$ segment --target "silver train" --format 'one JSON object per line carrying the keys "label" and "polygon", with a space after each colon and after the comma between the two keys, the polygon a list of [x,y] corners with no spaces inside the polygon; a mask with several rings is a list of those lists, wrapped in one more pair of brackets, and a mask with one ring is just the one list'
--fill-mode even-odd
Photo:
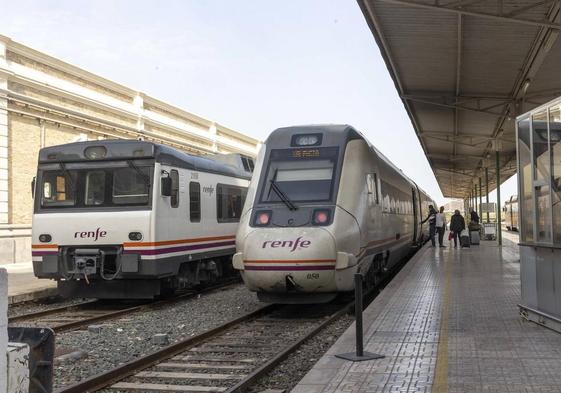
{"label": "silver train", "polygon": [[507,229],[513,231],[518,231],[519,226],[518,221],[518,195],[513,195],[505,202],[505,206],[503,207],[503,211],[505,216],[506,226]]}
{"label": "silver train", "polygon": [[167,146],[136,140],[107,140],[74,143],[41,149],[36,180],[33,185],[35,199],[32,232],[32,254],[35,277],[57,280],[60,295],[68,297],[122,298],[150,298],[175,289],[212,281],[232,270],[231,258],[235,251],[235,236],[253,166],[253,159],[236,155],[219,155],[208,158],[192,156]]}
{"label": "silver train", "polygon": [[328,302],[339,293],[353,290],[353,274],[360,271],[372,285],[404,257],[428,238],[428,224],[421,221],[428,216],[428,206],[435,202],[410,179],[397,168],[352,127],[347,125],[318,125],[282,128],[275,130],[266,141],[258,157],[236,237],[237,252],[233,259],[234,268],[239,270],[247,287],[256,292],[260,300],[268,302],[301,303]]}

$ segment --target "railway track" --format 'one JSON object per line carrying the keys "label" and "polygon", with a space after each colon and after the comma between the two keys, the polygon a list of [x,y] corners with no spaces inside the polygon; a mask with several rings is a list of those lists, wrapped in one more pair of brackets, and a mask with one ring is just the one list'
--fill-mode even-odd
{"label": "railway track", "polygon": [[[106,393],[153,392],[223,392],[228,393],[243,392],[283,361],[304,343],[351,309],[355,301],[344,304],[306,305],[268,305],[191,338],[175,343],[157,351],[71,385],[60,388],[54,393],[79,393],[100,391]],[[384,287],[406,262],[408,257],[392,269],[376,286],[364,293],[365,305],[373,300],[380,289]]]}
{"label": "railway track", "polygon": [[169,346],[161,350],[75,384],[58,390],[57,393],[79,393],[101,390],[111,392],[235,392],[242,391],[282,361],[305,341],[313,336],[349,310],[350,304],[341,305],[329,304],[319,306],[269,305],[196,336]]}
{"label": "railway track", "polygon": [[173,304],[180,301],[189,299],[204,293],[224,288],[239,283],[239,279],[225,281],[225,282],[199,290],[188,291],[167,299],[145,302],[134,305],[118,303],[116,304],[111,304],[98,300],[91,300],[66,306],[10,317],[8,321],[11,326],[24,326],[49,327],[56,333],[60,333],[74,330],[82,328],[86,326],[132,313],[152,308]]}

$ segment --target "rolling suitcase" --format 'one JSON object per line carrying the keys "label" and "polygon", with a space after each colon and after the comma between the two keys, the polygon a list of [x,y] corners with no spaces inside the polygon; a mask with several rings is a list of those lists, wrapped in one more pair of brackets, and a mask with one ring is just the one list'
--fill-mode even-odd
{"label": "rolling suitcase", "polygon": [[473,245],[479,245],[480,243],[480,235],[479,231],[471,231],[470,234],[470,243]]}
{"label": "rolling suitcase", "polygon": [[463,247],[470,247],[470,243],[469,232],[466,230],[465,230],[461,232],[460,237],[460,246]]}

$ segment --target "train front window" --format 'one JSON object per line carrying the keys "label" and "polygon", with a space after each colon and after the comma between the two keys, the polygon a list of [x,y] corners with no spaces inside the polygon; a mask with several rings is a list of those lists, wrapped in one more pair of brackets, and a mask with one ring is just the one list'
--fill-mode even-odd
{"label": "train front window", "polygon": [[134,167],[136,168],[129,168],[115,169],[113,177],[113,189],[112,200],[114,204],[123,205],[128,205],[132,204],[137,205],[142,205],[147,204],[149,198],[150,178],[148,170],[146,167],[142,168]]}
{"label": "train front window", "polygon": [[150,200],[153,166],[138,166],[129,163],[127,167],[111,167],[79,169],[68,169],[62,165],[60,170],[45,170],[40,174],[42,181],[42,191],[40,207],[45,209],[56,208],[84,208],[91,209],[118,206],[147,206]]}
{"label": "train front window", "polygon": [[67,171],[65,173],[61,171],[51,171],[45,173],[43,176],[43,185],[42,189],[43,191],[41,200],[44,207],[54,207],[75,206],[75,182],[76,180],[75,175],[73,175]]}
{"label": "train front window", "polygon": [[85,204],[89,206],[93,206],[102,205],[105,200],[105,171],[89,171],[86,176],[85,194],[86,194],[85,200]]}
{"label": "train front window", "polygon": [[262,187],[261,202],[281,202],[286,198],[291,202],[329,201],[332,197],[334,177],[336,170],[337,148],[310,149],[308,153],[303,154],[301,149],[296,149],[272,151],[270,164]]}

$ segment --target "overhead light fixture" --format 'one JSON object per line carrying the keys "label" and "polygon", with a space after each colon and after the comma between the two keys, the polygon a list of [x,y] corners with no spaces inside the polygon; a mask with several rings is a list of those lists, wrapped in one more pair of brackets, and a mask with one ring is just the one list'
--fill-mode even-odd
{"label": "overhead light fixture", "polygon": [[531,81],[530,79],[526,79],[524,82],[522,87],[523,95],[526,95],[526,93],[530,85]]}

